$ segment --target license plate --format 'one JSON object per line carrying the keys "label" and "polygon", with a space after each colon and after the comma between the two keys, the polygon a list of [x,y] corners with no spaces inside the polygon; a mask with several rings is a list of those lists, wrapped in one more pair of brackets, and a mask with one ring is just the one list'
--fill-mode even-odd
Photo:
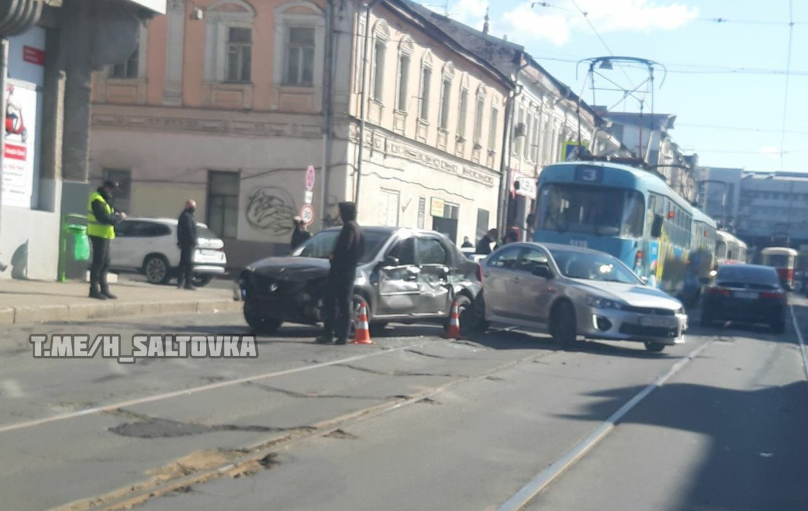
{"label": "license plate", "polygon": [[642,317],[638,319],[641,326],[656,327],[666,328],[671,327],[671,323],[668,319],[662,318]]}
{"label": "license plate", "polygon": [[209,256],[215,256],[217,255],[217,251],[212,249],[201,249],[200,251],[202,255]]}
{"label": "license plate", "polygon": [[758,297],[758,293],[752,292],[735,292],[734,295],[735,298],[744,299],[757,299]]}

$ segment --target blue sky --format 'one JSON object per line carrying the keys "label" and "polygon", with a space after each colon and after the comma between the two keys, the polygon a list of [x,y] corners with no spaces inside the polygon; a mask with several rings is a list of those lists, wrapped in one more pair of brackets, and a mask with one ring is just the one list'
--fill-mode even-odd
{"label": "blue sky", "polygon": [[[668,67],[667,77],[655,94],[655,112],[677,114],[673,138],[685,150],[698,153],[701,165],[735,167],[764,171],[785,170],[808,172],[808,1],[793,0],[793,34],[786,120],[786,135],[782,138],[789,29],[789,0],[548,0],[536,2],[519,0],[418,0],[442,14],[447,3],[450,17],[481,29],[486,7],[491,7],[491,33],[522,45],[551,73],[592,103],[592,91],[583,87],[587,69],[582,66],[576,79],[576,60],[610,54],[632,56],[656,61]],[[646,75],[630,68],[625,73],[617,69],[602,73],[622,85],[640,82]],[[613,105],[620,97],[598,91],[597,103]],[[616,110],[638,111],[638,103],[629,101]],[[751,73],[758,70],[773,70],[779,74]],[[587,22],[587,17],[602,38],[602,42]],[[606,86],[607,82],[598,77],[596,84]],[[721,23],[710,21],[716,18],[728,20]],[[585,19],[577,7],[589,14]]]}

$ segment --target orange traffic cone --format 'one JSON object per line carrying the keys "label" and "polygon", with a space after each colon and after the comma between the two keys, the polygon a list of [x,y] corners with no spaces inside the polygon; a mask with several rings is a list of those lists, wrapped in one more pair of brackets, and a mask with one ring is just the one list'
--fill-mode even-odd
{"label": "orange traffic cone", "polygon": [[449,323],[449,327],[446,333],[443,337],[447,339],[453,339],[458,340],[462,339],[460,328],[459,309],[457,301],[454,301],[452,306]]}
{"label": "orange traffic cone", "polygon": [[355,338],[350,344],[360,344],[365,345],[376,344],[371,340],[370,336],[367,312],[367,304],[363,301],[361,305],[357,320]]}

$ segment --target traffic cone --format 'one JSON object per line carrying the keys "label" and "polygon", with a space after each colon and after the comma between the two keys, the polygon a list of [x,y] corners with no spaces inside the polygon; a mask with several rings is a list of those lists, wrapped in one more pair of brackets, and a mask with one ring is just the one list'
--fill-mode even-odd
{"label": "traffic cone", "polygon": [[462,339],[460,328],[459,309],[457,301],[454,301],[452,306],[449,323],[449,327],[446,333],[443,337],[447,339],[453,339],[458,340]]}
{"label": "traffic cone", "polygon": [[367,304],[363,301],[361,305],[357,321],[355,338],[350,344],[358,344],[365,345],[376,344],[371,340],[370,336],[367,312]]}

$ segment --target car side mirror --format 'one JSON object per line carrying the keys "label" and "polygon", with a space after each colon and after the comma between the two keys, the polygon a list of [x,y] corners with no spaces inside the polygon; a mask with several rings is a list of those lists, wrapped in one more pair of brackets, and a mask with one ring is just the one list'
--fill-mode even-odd
{"label": "car side mirror", "polygon": [[532,275],[543,278],[548,279],[552,279],[553,275],[549,267],[545,266],[537,266],[531,271]]}
{"label": "car side mirror", "polygon": [[654,217],[651,229],[651,237],[656,239],[660,237],[662,233],[662,228],[664,219],[662,215],[655,214]]}
{"label": "car side mirror", "polygon": [[395,267],[400,266],[400,261],[398,258],[391,256],[386,256],[382,262],[382,266],[385,267]]}

